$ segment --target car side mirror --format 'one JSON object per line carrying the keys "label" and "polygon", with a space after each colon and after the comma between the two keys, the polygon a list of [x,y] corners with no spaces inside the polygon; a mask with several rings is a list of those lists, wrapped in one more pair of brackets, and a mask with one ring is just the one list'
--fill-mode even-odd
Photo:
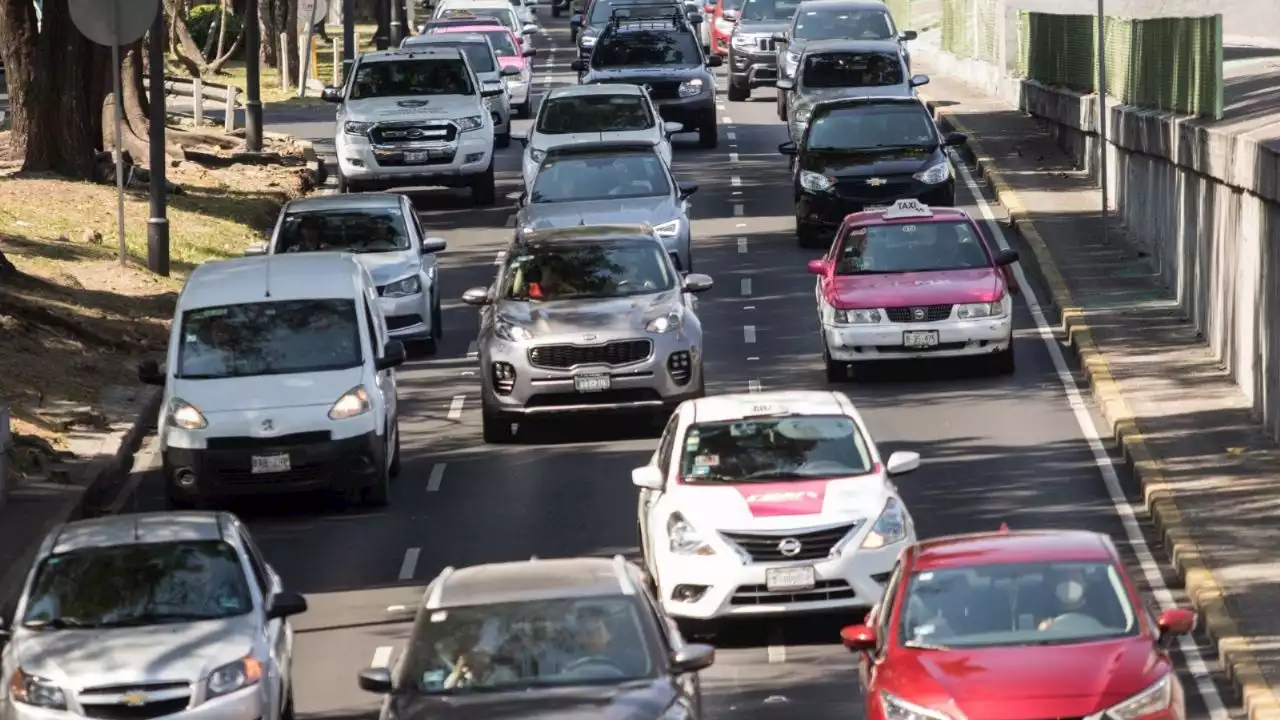
{"label": "car side mirror", "polygon": [[534,48],[530,48],[523,50],[522,55],[528,58],[533,58],[537,56],[537,50]]}
{"label": "car side mirror", "polygon": [[796,143],[792,141],[788,141],[778,145],[778,152],[783,155],[793,156],[797,154],[797,147]]}
{"label": "car side mirror", "polygon": [[535,34],[538,30],[538,26],[531,24],[525,24],[521,29],[521,35],[528,35]]}
{"label": "car side mirror", "polygon": [[571,69],[578,72],[582,72],[586,70],[586,63],[580,59],[576,59],[570,62],[570,67]]}
{"label": "car side mirror", "polygon": [[876,636],[874,630],[866,625],[860,624],[847,626],[841,629],[840,634],[842,644],[848,649],[855,652],[868,651],[874,649],[876,645]]}
{"label": "car side mirror", "polygon": [[688,19],[691,25],[700,25],[704,21],[702,15],[695,9],[690,11],[688,15]]}
{"label": "car side mirror", "polygon": [[[512,66],[505,66],[500,71],[500,76],[507,77],[517,76],[521,74],[521,70],[519,68]],[[532,50],[524,52],[528,53],[533,51]]]}
{"label": "car side mirror", "polygon": [[918,74],[912,76],[910,80],[910,87],[920,87],[929,84],[930,80],[928,75]]}
{"label": "car side mirror", "polygon": [[715,661],[715,648],[709,645],[701,644],[690,644],[674,652],[671,657],[671,671],[678,675],[698,672],[711,666]]}
{"label": "car side mirror", "polygon": [[891,476],[901,475],[915,470],[919,468],[921,460],[920,456],[917,452],[902,451],[892,453],[888,459],[886,466],[886,473]]}
{"label": "car side mirror", "polygon": [[827,260],[821,259],[808,261],[807,270],[810,274],[822,276],[827,274],[829,272],[830,266]]}
{"label": "car side mirror", "polygon": [[527,147],[529,142],[529,135],[524,132],[514,132],[511,137],[522,145],[522,146]]}
{"label": "car side mirror", "polygon": [[683,132],[684,128],[682,123],[672,121],[672,122],[664,122],[664,133],[668,139],[669,138],[674,135]]}
{"label": "car side mirror", "polygon": [[701,293],[710,290],[714,284],[713,278],[704,274],[692,273],[685,276],[683,283],[683,288],[685,292],[692,293]]}
{"label": "car side mirror", "polygon": [[139,382],[149,385],[158,386],[163,386],[165,383],[165,377],[157,361],[153,359],[147,359],[140,362],[137,367],[137,375]]}
{"label": "car side mirror", "polygon": [[422,254],[431,254],[440,252],[446,249],[447,245],[447,239],[440,237],[426,237],[421,242],[421,248]]}
{"label": "car side mirror", "polygon": [[480,93],[482,97],[494,97],[501,96],[504,92],[504,88],[485,88]]}
{"label": "car side mirror", "polygon": [[326,102],[335,103],[341,103],[343,100],[341,88],[333,87],[324,87],[321,93],[321,99]]}
{"label": "car side mirror", "polygon": [[1003,249],[996,253],[995,258],[995,264],[1002,267],[1011,265],[1017,262],[1019,258],[1019,253],[1010,247],[1009,249]]}
{"label": "car side mirror", "polygon": [[774,83],[775,87],[781,90],[792,90],[795,86],[794,80],[787,78],[778,78]]}
{"label": "car side mirror", "polygon": [[282,592],[271,595],[267,602],[266,613],[268,619],[281,619],[304,613],[308,610],[308,603],[302,595],[290,592]]}
{"label": "car side mirror", "polygon": [[375,361],[375,368],[380,371],[394,368],[404,364],[407,359],[407,351],[403,343],[398,340],[389,340],[384,347],[382,356]]}
{"label": "car side mirror", "polygon": [[723,58],[718,55],[712,55],[706,59],[706,67],[712,68],[721,67],[723,64]]}
{"label": "car side mirror", "polygon": [[369,668],[359,673],[358,682],[360,689],[374,694],[389,694],[392,690],[392,680],[390,671],[386,668]]}
{"label": "car side mirror", "polygon": [[654,466],[651,465],[633,469],[632,474],[632,484],[638,488],[659,491],[663,489],[665,479],[660,469]]}
{"label": "car side mirror", "polygon": [[1180,608],[1176,608],[1162,611],[1158,617],[1156,623],[1162,642],[1170,642],[1174,637],[1190,634],[1195,630],[1197,622],[1197,616],[1194,611]]}
{"label": "car side mirror", "polygon": [[681,200],[687,199],[697,192],[700,186],[698,184],[690,183],[679,183],[679,196]]}
{"label": "car side mirror", "polygon": [[917,39],[918,35],[917,31],[911,30],[906,30],[901,32],[899,36],[900,40],[905,41],[911,41]]}
{"label": "car side mirror", "polygon": [[244,251],[244,256],[248,257],[251,256],[257,256],[266,255],[268,251],[268,245],[261,243],[255,243],[255,244],[248,245]]}
{"label": "car side mirror", "polygon": [[461,299],[464,304],[475,306],[484,306],[489,304],[489,291],[487,287],[473,287],[464,292]]}
{"label": "car side mirror", "polygon": [[966,144],[968,139],[967,135],[959,132],[951,132],[945,138],[945,145],[952,147],[960,146]]}
{"label": "car side mirror", "polygon": [[782,31],[775,31],[771,36],[772,40],[776,42],[780,42],[784,43],[787,42],[787,34]]}

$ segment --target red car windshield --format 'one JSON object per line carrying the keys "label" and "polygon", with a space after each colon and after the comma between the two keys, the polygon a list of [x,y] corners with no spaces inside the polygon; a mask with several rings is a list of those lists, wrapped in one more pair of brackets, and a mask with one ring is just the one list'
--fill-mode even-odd
{"label": "red car windshield", "polygon": [[1140,625],[1119,571],[1112,563],[1094,562],[1036,563],[989,565],[921,571],[912,575],[904,596],[899,638],[903,646],[927,649],[972,648],[1067,644],[1136,635]]}
{"label": "red car windshield", "polygon": [[843,243],[835,262],[835,274],[840,275],[882,274],[976,269],[992,266],[992,262],[980,236],[968,221],[940,221],[915,224],[899,223],[852,228]]}

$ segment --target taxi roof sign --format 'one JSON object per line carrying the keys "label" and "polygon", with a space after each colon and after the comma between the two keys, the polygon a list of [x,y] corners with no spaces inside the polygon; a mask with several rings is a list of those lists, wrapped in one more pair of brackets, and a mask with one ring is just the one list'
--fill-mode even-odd
{"label": "taxi roof sign", "polygon": [[884,211],[883,216],[886,219],[932,217],[933,213],[929,206],[922,203],[918,200],[914,199],[900,199]]}
{"label": "taxi roof sign", "polygon": [[745,400],[743,403],[743,417],[765,416],[785,414],[787,409],[775,403],[754,401],[755,400]]}

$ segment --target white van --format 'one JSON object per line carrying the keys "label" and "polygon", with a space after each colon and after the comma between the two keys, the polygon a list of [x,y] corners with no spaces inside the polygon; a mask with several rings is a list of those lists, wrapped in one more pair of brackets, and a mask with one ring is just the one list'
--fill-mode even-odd
{"label": "white van", "polygon": [[398,473],[400,460],[395,368],[406,360],[405,346],[389,338],[371,276],[350,253],[303,253],[235,259],[201,265],[190,275],[177,303],[165,369],[152,359],[138,365],[139,380],[165,388],[157,426],[167,498],[173,507],[191,507],[237,496],[295,491],[338,490],[350,501],[379,506],[387,504],[390,478]]}

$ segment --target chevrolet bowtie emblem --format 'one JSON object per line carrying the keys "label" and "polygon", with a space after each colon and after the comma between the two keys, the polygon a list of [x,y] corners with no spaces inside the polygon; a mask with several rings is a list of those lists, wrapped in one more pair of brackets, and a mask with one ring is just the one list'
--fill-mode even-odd
{"label": "chevrolet bowtie emblem", "polygon": [[887,183],[886,179],[880,178],[870,178],[865,181],[869,185],[875,187],[881,186]]}
{"label": "chevrolet bowtie emblem", "polygon": [[146,704],[149,699],[147,694],[140,692],[134,692],[122,696],[120,700],[121,704],[132,707],[138,707]]}

